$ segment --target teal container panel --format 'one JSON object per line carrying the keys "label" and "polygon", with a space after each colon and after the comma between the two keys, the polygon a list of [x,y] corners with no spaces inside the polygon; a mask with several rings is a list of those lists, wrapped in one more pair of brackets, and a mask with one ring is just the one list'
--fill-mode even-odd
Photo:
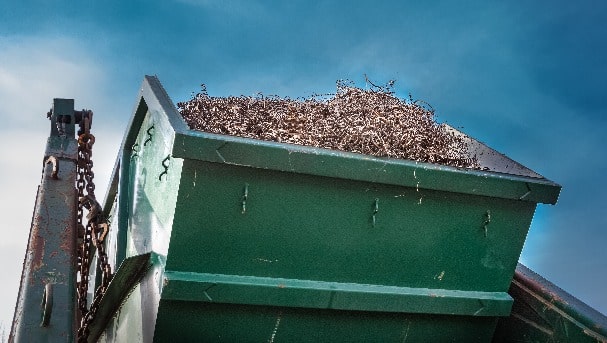
{"label": "teal container panel", "polygon": [[130,343],[140,343],[145,342],[143,335],[142,306],[141,288],[137,285],[122,304],[120,308],[106,327],[103,333],[99,338],[97,343],[107,343],[120,342],[121,340],[126,341],[127,336]]}
{"label": "teal container panel", "polygon": [[233,305],[229,304],[203,304],[190,302],[161,300],[154,337],[154,342],[387,342],[490,342],[498,319],[492,317],[477,317],[371,312],[315,310],[280,307]]}
{"label": "teal container panel", "polygon": [[470,195],[276,171],[185,159],[183,169],[166,269],[176,271],[269,277],[472,291],[504,292],[508,289],[536,204],[529,202]]}
{"label": "teal container panel", "polygon": [[126,253],[127,257],[138,255],[153,251],[162,255],[166,255],[170,238],[177,195],[181,174],[181,168],[182,160],[171,156],[172,142],[172,133],[171,128],[165,118],[154,113],[148,112],[144,119],[132,149],[130,160],[129,191],[129,206],[128,229]]}
{"label": "teal container panel", "polygon": [[[91,335],[96,334],[101,335],[93,341],[90,336],[88,340],[101,343],[124,342],[134,343],[141,342],[152,342],[160,297],[159,290],[162,283],[161,277],[163,265],[162,257],[154,254],[146,254],[127,259],[116,273],[100,307],[99,311],[91,329]],[[107,317],[104,321],[101,317],[114,308],[119,304],[119,309],[114,312],[111,318]],[[120,286],[114,287],[113,282],[118,282]]]}

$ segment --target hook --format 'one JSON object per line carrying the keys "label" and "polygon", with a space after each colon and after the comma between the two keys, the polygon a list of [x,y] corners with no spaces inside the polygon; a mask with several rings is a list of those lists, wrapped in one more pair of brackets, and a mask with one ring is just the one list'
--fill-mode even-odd
{"label": "hook", "polygon": [[159,176],[159,181],[162,181],[162,176],[166,174],[168,174],[168,170],[169,166],[168,163],[170,160],[171,156],[169,155],[162,161],[162,165],[164,169],[164,170]]}
{"label": "hook", "polygon": [[49,156],[45,161],[44,163],[47,164],[52,164],[52,167],[51,178],[57,180],[58,178],[59,161],[58,160],[55,156]]}
{"label": "hook", "polygon": [[153,133],[152,131],[154,130],[154,125],[153,125],[149,127],[146,132],[147,132],[148,137],[144,142],[144,146],[147,146],[148,143],[152,141]]}

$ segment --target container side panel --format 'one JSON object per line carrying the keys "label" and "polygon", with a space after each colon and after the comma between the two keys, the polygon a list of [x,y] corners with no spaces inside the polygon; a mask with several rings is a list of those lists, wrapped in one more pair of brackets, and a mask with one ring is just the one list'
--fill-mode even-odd
{"label": "container side panel", "polygon": [[[109,343],[112,342],[150,342],[152,341],[156,323],[156,319],[160,298],[160,291],[162,280],[162,274],[164,263],[155,258],[152,265],[145,274],[134,289],[128,293],[128,295],[107,325],[104,329],[99,342]],[[132,275],[127,275],[126,278],[133,277]]]}
{"label": "container side panel", "polygon": [[237,165],[299,173],[405,186],[417,186],[430,189],[519,200],[555,204],[560,191],[560,186],[546,179],[480,170],[465,169],[399,159],[382,158],[347,152],[251,139],[192,131],[185,134],[177,134],[173,154],[178,157]]}
{"label": "container side panel", "polygon": [[574,342],[578,343],[591,342],[607,342],[607,317],[519,263],[509,291],[514,300],[511,316],[499,319],[493,342]]}
{"label": "container side panel", "polygon": [[138,284],[126,300],[113,319],[106,328],[99,340],[100,343],[129,342],[137,343],[144,342],[143,337],[142,309],[141,304],[141,288]]}
{"label": "container side panel", "polygon": [[[129,200],[119,205],[126,206],[126,210],[118,211],[119,215],[125,216],[127,224],[126,245],[126,258],[133,257],[152,252],[164,258],[167,254],[172,227],[175,207],[181,175],[182,160],[171,156],[174,133],[166,118],[156,111],[148,111],[142,122],[128,157],[124,159],[129,163],[125,177],[125,187],[121,188],[120,197],[125,197]],[[101,340],[108,342],[148,342],[152,340],[160,295],[162,274],[164,270],[164,262],[160,265],[155,265],[141,281],[105,329]],[[115,218],[120,221],[125,218]]]}
{"label": "container side panel", "polygon": [[490,341],[497,319],[490,317],[476,317],[429,315],[418,315],[391,313],[297,309],[282,307],[248,306],[224,304],[203,304],[188,302],[162,300],[160,308],[154,342],[174,341],[195,342],[485,342]]}
{"label": "container side panel", "polygon": [[107,216],[110,229],[105,239],[106,245],[106,249],[109,263],[113,271],[118,268],[119,264],[117,260],[118,250],[118,237],[119,227],[118,223],[120,222],[118,207],[118,198],[116,195]]}
{"label": "container side panel", "polygon": [[185,160],[166,270],[282,278],[443,289],[506,292],[508,288],[536,205],[528,202],[331,178],[190,160]]}
{"label": "container side panel", "polygon": [[141,126],[130,160],[131,165],[129,178],[131,186],[129,188],[132,212],[129,216],[129,229],[127,241],[127,256],[134,256],[152,251],[166,256],[170,237],[175,205],[179,184],[182,160],[170,157],[170,152],[172,143],[170,129],[162,119],[152,113],[148,113]]}

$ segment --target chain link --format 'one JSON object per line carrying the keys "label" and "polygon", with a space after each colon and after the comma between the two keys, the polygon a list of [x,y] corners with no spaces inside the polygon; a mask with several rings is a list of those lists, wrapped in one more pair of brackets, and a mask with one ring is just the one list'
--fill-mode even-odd
{"label": "chain link", "polygon": [[[89,333],[89,325],[95,317],[101,301],[113,276],[107,253],[103,242],[107,233],[107,221],[103,214],[102,209],[95,196],[95,190],[92,155],[92,147],[96,139],[92,134],[85,132],[78,137],[78,157],[76,185],[79,199],[77,211],[78,242],[79,246],[77,260],[78,265],[77,292],[80,323],[77,333],[78,342],[87,342]],[[94,252],[93,248],[96,249],[98,260],[98,269],[101,273],[101,282],[95,291],[91,305],[87,309],[87,300],[91,259]],[[82,223],[85,210],[87,210],[86,225]]]}

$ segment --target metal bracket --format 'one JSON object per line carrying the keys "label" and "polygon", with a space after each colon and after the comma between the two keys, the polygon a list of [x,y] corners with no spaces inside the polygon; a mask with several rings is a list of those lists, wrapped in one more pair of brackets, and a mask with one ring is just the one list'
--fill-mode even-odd
{"label": "metal bracket", "polygon": [[90,133],[90,129],[92,125],[93,113],[93,111],[84,109],[80,111],[74,111],[75,120],[78,125],[79,123],[79,129],[77,133],[78,137],[79,136],[86,133]]}
{"label": "metal bracket", "polygon": [[485,214],[485,220],[483,224],[484,234],[485,237],[489,236],[488,235],[488,225],[490,224],[491,220],[491,214],[490,210],[487,210]]}
{"label": "metal bracket", "polygon": [[87,218],[88,221],[97,221],[99,216],[103,214],[103,208],[95,198],[89,194],[85,196],[80,198],[79,201],[88,211]]}
{"label": "metal bracket", "polygon": [[377,197],[374,202],[374,209],[372,217],[372,225],[374,229],[376,226],[376,217],[379,210],[379,200]]}

